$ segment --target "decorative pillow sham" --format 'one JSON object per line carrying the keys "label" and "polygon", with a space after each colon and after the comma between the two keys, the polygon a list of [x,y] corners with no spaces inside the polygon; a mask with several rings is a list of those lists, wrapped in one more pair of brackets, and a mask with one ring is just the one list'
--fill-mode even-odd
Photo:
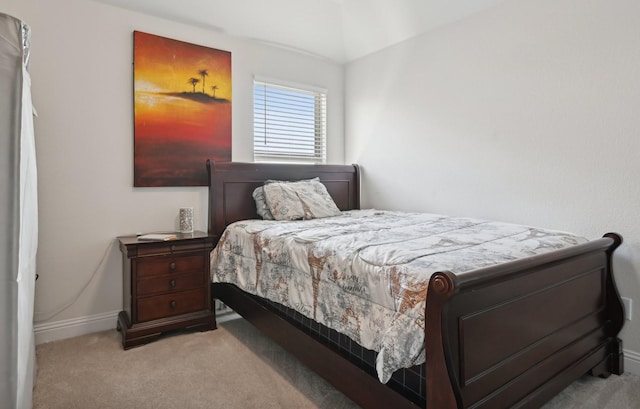
{"label": "decorative pillow sham", "polygon": [[304,219],[306,220],[341,215],[341,212],[327,191],[325,186],[320,182],[318,178],[293,182],[280,182],[274,181],[263,186],[263,190],[267,205],[275,220],[295,220]]}
{"label": "decorative pillow sham", "polygon": [[[274,220],[273,216],[266,201],[264,193],[263,186],[260,186],[253,191],[252,196],[255,202],[256,206],[257,214],[264,220]],[[295,182],[269,179],[264,182],[265,184],[276,183],[297,183]],[[318,177],[309,180],[319,181]]]}
{"label": "decorative pillow sham", "polygon": [[256,206],[257,214],[264,220],[274,220],[273,216],[266,201],[263,186],[260,186],[253,191],[252,196],[255,202]]}

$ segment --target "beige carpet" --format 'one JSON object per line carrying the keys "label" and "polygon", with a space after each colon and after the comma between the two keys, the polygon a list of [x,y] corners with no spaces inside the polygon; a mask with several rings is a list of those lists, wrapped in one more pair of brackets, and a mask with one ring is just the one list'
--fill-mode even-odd
{"label": "beige carpet", "polygon": [[[337,409],[358,408],[353,403],[299,363],[279,347],[268,340],[244,320],[234,320],[219,325],[219,330],[201,333],[187,332],[166,336],[153,343],[126,351],[121,350],[119,333],[113,330],[40,345],[37,348],[37,377],[33,400],[35,409],[150,408],[158,409],[169,408],[197,409],[202,408],[318,408]],[[640,408],[640,377],[626,374],[620,377],[612,376],[606,380],[589,377],[580,379],[551,401],[544,409],[607,409]]]}
{"label": "beige carpet", "polygon": [[137,408],[183,408],[188,409],[209,408],[356,408],[354,404],[324,381],[299,364],[278,346],[270,342],[244,320],[235,320],[219,325],[218,330],[206,332],[187,332],[166,336],[155,342],[125,351],[121,348],[119,332],[113,330],[37,346],[37,378],[34,393],[34,408],[84,409]]}

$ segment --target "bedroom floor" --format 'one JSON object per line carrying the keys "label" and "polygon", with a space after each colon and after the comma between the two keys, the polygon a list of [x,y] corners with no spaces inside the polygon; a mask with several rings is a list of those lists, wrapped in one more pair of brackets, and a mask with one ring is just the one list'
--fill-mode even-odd
{"label": "bedroom floor", "polygon": [[[33,399],[34,409],[73,408],[173,408],[180,407],[192,409],[222,407],[229,409],[242,408],[311,408],[342,409],[357,408],[356,405],[261,334],[246,321],[239,319],[219,324],[218,330],[201,333],[186,332],[164,337],[159,341],[125,351],[121,349],[119,332],[113,330],[45,344],[37,346],[37,376]],[[612,376],[606,380],[590,377],[581,378],[547,404],[543,409],[619,409],[640,407],[640,376],[626,374],[622,376]]]}

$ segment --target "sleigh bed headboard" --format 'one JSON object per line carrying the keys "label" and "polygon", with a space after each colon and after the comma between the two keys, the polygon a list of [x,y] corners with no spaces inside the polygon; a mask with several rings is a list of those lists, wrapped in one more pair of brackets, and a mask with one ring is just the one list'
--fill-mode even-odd
{"label": "sleigh bed headboard", "polygon": [[208,230],[210,234],[220,235],[229,224],[241,220],[259,218],[252,195],[253,190],[262,185],[267,180],[284,180],[293,181],[318,177],[341,210],[351,210],[360,208],[360,192],[359,169],[357,165],[314,165],[258,163],[224,162],[215,162],[208,160],[207,165],[209,185],[209,201]]}

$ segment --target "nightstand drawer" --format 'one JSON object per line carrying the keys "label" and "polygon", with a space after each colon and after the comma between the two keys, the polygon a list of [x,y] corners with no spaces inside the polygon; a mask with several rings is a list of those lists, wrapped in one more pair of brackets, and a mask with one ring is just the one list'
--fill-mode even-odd
{"label": "nightstand drawer", "polygon": [[141,279],[139,281],[137,287],[137,295],[141,296],[171,292],[175,292],[180,291],[197,288],[201,288],[203,286],[204,280],[202,271],[196,271],[189,273],[165,275],[165,276]]}
{"label": "nightstand drawer", "polygon": [[196,255],[192,256],[172,257],[153,257],[137,263],[137,273],[138,277],[182,273],[196,271],[203,271],[205,261],[205,257],[201,255]]}
{"label": "nightstand drawer", "polygon": [[202,310],[206,308],[206,291],[203,289],[195,289],[182,292],[156,296],[140,298],[138,300],[138,322],[146,321]]}
{"label": "nightstand drawer", "polygon": [[168,253],[173,253],[178,251],[182,252],[187,251],[198,251],[209,248],[210,246],[207,242],[194,240],[193,242],[184,242],[184,241],[177,243],[172,241],[153,243],[147,246],[138,248],[138,256],[153,255]]}

